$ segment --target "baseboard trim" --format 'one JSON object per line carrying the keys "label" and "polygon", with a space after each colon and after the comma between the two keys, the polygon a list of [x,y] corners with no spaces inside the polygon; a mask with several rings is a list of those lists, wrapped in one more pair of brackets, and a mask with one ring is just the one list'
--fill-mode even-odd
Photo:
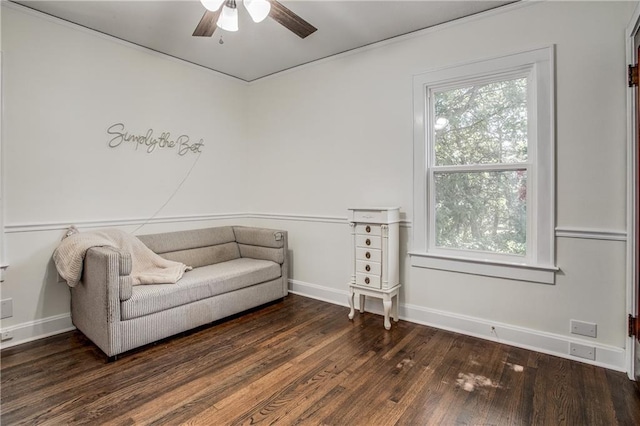
{"label": "baseboard trim", "polygon": [[60,315],[49,317],[39,320],[24,323],[1,329],[2,333],[6,332],[10,332],[14,335],[12,339],[0,342],[0,349],[4,349],[44,338],[69,331],[76,330],[72,323],[70,313]]}
{"label": "baseboard trim", "polygon": [[[425,308],[413,305],[400,305],[400,317],[404,316],[410,321],[467,335],[560,357],[574,360],[618,371],[625,372],[625,350],[621,348],[596,343],[592,341],[554,334],[492,321]],[[569,343],[578,343],[596,348],[596,360],[592,361],[569,355]]]}
{"label": "baseboard trim", "polygon": [[297,280],[289,279],[289,293],[311,298],[333,304],[344,306],[348,306],[348,291],[342,291],[310,283]]}
{"label": "baseboard trim", "polygon": [[[596,343],[590,340],[576,338],[490,321],[484,319],[441,311],[408,304],[400,304],[399,309],[399,315],[401,319],[411,322],[475,337],[556,356],[618,371],[626,372],[626,354],[623,348]],[[291,293],[320,300],[342,306],[348,306],[347,300],[348,292],[318,285],[295,280],[289,280]],[[576,343],[596,347],[596,359],[593,361],[569,355],[569,343]],[[383,311],[381,302],[377,299],[367,300],[366,311],[382,315]],[[358,304],[357,297],[354,303]],[[345,319],[348,314],[345,310]]]}

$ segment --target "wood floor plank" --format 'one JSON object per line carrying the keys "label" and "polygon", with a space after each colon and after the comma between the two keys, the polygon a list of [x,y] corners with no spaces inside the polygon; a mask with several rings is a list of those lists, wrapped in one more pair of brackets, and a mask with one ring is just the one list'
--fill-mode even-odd
{"label": "wood floor plank", "polygon": [[[460,373],[456,384],[467,393],[463,407],[455,419],[455,424],[469,424],[475,419],[482,419],[487,417],[490,405],[498,389],[506,385],[499,380],[506,366],[507,353],[504,347],[485,341],[477,340],[473,346],[473,351],[470,356],[469,371]],[[444,422],[454,421],[445,417]]]}
{"label": "wood floor plank", "polygon": [[215,389],[204,389],[205,394],[199,396],[202,401],[206,401],[206,407],[204,412],[196,413],[197,407],[193,407],[189,410],[180,410],[178,417],[174,412],[157,420],[162,423],[173,422],[185,422],[194,416],[203,421],[205,417],[219,409],[213,406],[231,395],[241,398],[251,380],[258,380],[275,370],[288,368],[292,360],[304,353],[308,354],[307,348],[317,346],[325,340],[325,328],[331,326],[339,321],[334,315],[331,319],[322,321],[322,328],[316,323],[308,325],[309,331],[301,330],[295,346],[291,346],[280,348],[270,347],[268,351],[255,351],[257,358],[253,359],[249,358],[233,363],[226,368],[219,370],[218,374],[221,378]]}
{"label": "wood floor plank", "polygon": [[[291,411],[303,412],[304,408],[322,396],[326,390],[353,374],[353,370],[373,358],[373,353],[361,354],[361,348],[357,346],[352,346],[348,344],[353,338],[353,332],[362,333],[358,330],[351,329],[350,332],[340,337],[340,342],[336,342],[345,350],[335,352],[331,346],[324,347],[324,353],[319,352],[313,353],[317,360],[305,357],[304,362],[318,365],[318,360],[325,360],[329,362],[312,377],[295,378],[275,396],[253,408],[242,420],[246,421],[251,424],[281,422],[286,417],[293,419]],[[369,333],[370,340],[376,338],[375,334]],[[354,359],[357,360],[354,366]]]}
{"label": "wood floor plank", "polygon": [[[310,379],[327,367],[330,362],[324,354],[312,362],[304,362],[321,351],[330,351],[329,345],[340,338],[345,334],[349,333],[350,329],[344,329],[339,332],[313,346],[295,358],[277,368],[270,371],[265,375],[238,391],[215,403],[211,409],[197,415],[194,420],[202,424],[212,424],[218,420],[224,424],[230,423],[235,418],[243,419],[250,416],[254,409],[270,403],[275,399],[282,399],[286,401],[289,387],[297,385]],[[247,402],[252,402],[254,406],[246,406]],[[266,388],[270,390],[265,392]]]}
{"label": "wood floor plank", "polygon": [[605,426],[607,419],[615,417],[615,413],[610,392],[606,385],[606,378],[603,370],[587,365],[572,364],[572,375],[582,397],[592,402],[585,407],[584,413],[576,413],[573,417],[577,420],[589,421],[590,425],[597,426]]}
{"label": "wood floor plank", "polygon": [[640,425],[640,408],[637,401],[640,401],[640,391],[638,386],[633,386],[629,390],[629,381],[625,375],[609,370],[602,370],[607,379],[607,387],[611,393],[612,403],[614,406],[616,423],[622,425]]}
{"label": "wood floor plank", "polygon": [[[408,404],[407,399],[413,399],[413,395],[407,398],[408,389],[412,387],[415,381],[420,381],[422,371],[421,367],[432,354],[428,347],[433,334],[429,333],[415,333],[409,331],[406,336],[414,336],[410,339],[402,338],[391,350],[381,356],[381,359],[371,361],[369,365],[361,366],[361,375],[365,377],[374,377],[378,380],[363,380],[357,388],[353,390],[353,397],[343,405],[342,409],[337,410],[346,423],[353,424],[360,421],[366,424],[375,424],[379,422],[395,422],[400,416],[402,410],[391,410],[398,406]],[[329,417],[326,422],[337,422],[338,419]],[[395,355],[387,357],[390,353]]]}
{"label": "wood floor plank", "polygon": [[[570,392],[570,379],[569,362],[570,361],[550,356],[539,359],[539,364],[534,391],[535,392],[534,403],[534,415],[533,422],[538,423],[543,418],[556,424],[561,425],[568,424],[570,410],[572,409],[572,399],[578,397],[577,392]],[[540,373],[544,370],[544,374]]]}
{"label": "wood floor plank", "polygon": [[377,354],[373,351],[372,351],[349,357],[347,368],[343,369],[340,373],[322,382],[311,392],[300,394],[291,406],[285,408],[280,416],[273,419],[284,424],[294,424],[307,423],[311,415],[317,412],[319,408],[325,406],[326,404],[335,402],[335,395],[346,390],[341,384],[348,380],[355,380],[353,372],[373,358]]}
{"label": "wood floor plank", "polygon": [[507,358],[503,363],[503,368],[499,379],[500,387],[499,386],[490,402],[489,409],[486,416],[486,424],[497,424],[498,420],[503,420],[507,424],[531,424],[531,403],[533,394],[529,390],[533,385],[533,379],[535,376],[535,367],[528,366],[528,360],[530,352],[519,348],[510,347],[506,347]]}
{"label": "wood floor plank", "polygon": [[[130,418],[134,421],[139,422],[151,419],[159,419],[177,410],[186,411],[184,405],[193,406],[199,404],[200,399],[210,401],[216,396],[212,389],[228,390],[233,387],[233,381],[229,381],[225,384],[219,377],[234,378],[236,383],[244,383],[243,373],[248,376],[252,375],[251,368],[258,366],[267,366],[278,362],[279,357],[276,351],[279,346],[290,344],[291,335],[295,338],[298,333],[306,333],[308,328],[316,326],[315,322],[319,320],[327,320],[329,316],[315,315],[313,318],[302,320],[289,329],[269,335],[268,330],[262,330],[268,333],[257,333],[258,336],[268,336],[258,342],[244,342],[243,345],[249,345],[269,349],[271,353],[265,358],[263,353],[250,349],[248,354],[244,354],[241,359],[232,359],[228,352],[219,352],[225,359],[214,359],[208,367],[204,365],[194,365],[187,369],[191,379],[177,382],[181,385],[172,389],[172,394],[180,396],[178,400],[164,406],[159,411],[154,398],[156,392],[149,387],[149,394],[144,403],[130,410],[119,419]],[[166,382],[156,382],[156,386],[163,388],[171,385],[175,378],[171,378]],[[281,327],[275,321],[275,327]]]}
{"label": "wood floor plank", "polygon": [[432,351],[442,350],[442,361],[433,366],[433,374],[428,386],[418,397],[413,405],[407,409],[397,423],[404,425],[429,424],[436,424],[439,418],[444,416],[450,407],[460,390],[456,385],[457,376],[460,372],[461,367],[468,357],[469,347],[465,348],[462,342],[466,337],[447,332],[438,332],[437,336],[442,340],[441,347],[433,347]]}
{"label": "wood floor plank", "polygon": [[282,301],[124,354],[117,362],[107,363],[104,355],[77,330],[1,351],[1,425],[185,425],[267,424],[388,425],[475,424],[514,425],[546,424],[591,425],[640,425],[640,393],[622,373],[402,321],[385,330],[378,315],[363,313],[348,321],[346,308],[290,294]]}
{"label": "wood floor plank", "polygon": [[[184,396],[179,401],[163,407],[160,411],[152,398],[146,404],[135,407],[129,412],[130,417],[138,421],[146,418],[146,414],[153,413],[153,417],[162,422],[171,421],[185,421],[202,407],[211,407],[213,403],[225,395],[243,388],[247,379],[262,371],[269,371],[285,362],[295,352],[286,348],[282,351],[278,351],[278,345],[286,345],[288,341],[287,337],[290,333],[280,333],[281,324],[277,320],[269,323],[277,332],[270,331],[266,325],[261,333],[253,333],[249,335],[254,337],[250,340],[244,339],[235,343],[235,349],[226,351],[219,351],[220,358],[209,354],[207,365],[192,365],[189,380],[175,380],[181,378],[173,376],[170,380],[185,384],[176,389],[172,389],[172,393]],[[315,314],[313,323],[301,318],[297,325],[291,329],[292,334],[295,330],[310,340],[318,330],[316,321],[328,321],[330,315],[326,316]],[[269,350],[267,355],[255,349],[266,346]],[[216,386],[212,386],[211,376],[216,376]],[[277,343],[272,336],[280,336],[282,341]],[[318,341],[322,340],[322,336],[315,336]],[[171,385],[160,382],[160,385]],[[287,323],[286,319],[281,323]],[[214,348],[217,350],[225,348]]]}

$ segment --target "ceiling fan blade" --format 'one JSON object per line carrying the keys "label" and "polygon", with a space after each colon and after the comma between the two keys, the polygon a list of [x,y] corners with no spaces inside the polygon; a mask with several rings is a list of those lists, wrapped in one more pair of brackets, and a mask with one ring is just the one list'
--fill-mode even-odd
{"label": "ceiling fan blade", "polygon": [[204,14],[193,33],[192,36],[203,37],[211,37],[215,31],[217,27],[216,23],[221,12],[222,8],[221,8],[214,12],[206,10]]}
{"label": "ceiling fan blade", "polygon": [[318,30],[312,25],[283,5],[276,0],[270,0],[271,6],[269,16],[276,21],[303,39]]}

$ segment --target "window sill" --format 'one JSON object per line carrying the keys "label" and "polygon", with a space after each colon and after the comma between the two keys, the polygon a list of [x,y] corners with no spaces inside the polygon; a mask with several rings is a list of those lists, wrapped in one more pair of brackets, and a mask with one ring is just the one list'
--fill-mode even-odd
{"label": "window sill", "polygon": [[555,284],[555,273],[560,269],[554,266],[528,265],[524,264],[501,262],[486,260],[474,259],[415,252],[410,252],[411,262],[411,266],[432,269],[477,275],[548,284]]}

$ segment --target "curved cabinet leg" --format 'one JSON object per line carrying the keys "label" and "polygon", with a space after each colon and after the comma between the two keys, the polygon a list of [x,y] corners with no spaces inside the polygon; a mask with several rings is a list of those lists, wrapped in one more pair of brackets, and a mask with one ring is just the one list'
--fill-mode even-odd
{"label": "curved cabinet leg", "polygon": [[352,289],[348,297],[348,301],[350,306],[350,312],[348,316],[348,317],[351,321],[353,319],[355,314],[354,305],[354,298],[355,294],[353,290]]}
{"label": "curved cabinet leg", "polygon": [[392,301],[389,297],[385,297],[383,301],[384,313],[384,325],[385,329],[389,330],[391,327],[390,319],[389,318],[392,305]]}
{"label": "curved cabinet leg", "polygon": [[360,305],[358,306],[360,307],[359,310],[360,313],[364,313],[365,311],[365,296],[364,294],[360,294],[359,301]]}

